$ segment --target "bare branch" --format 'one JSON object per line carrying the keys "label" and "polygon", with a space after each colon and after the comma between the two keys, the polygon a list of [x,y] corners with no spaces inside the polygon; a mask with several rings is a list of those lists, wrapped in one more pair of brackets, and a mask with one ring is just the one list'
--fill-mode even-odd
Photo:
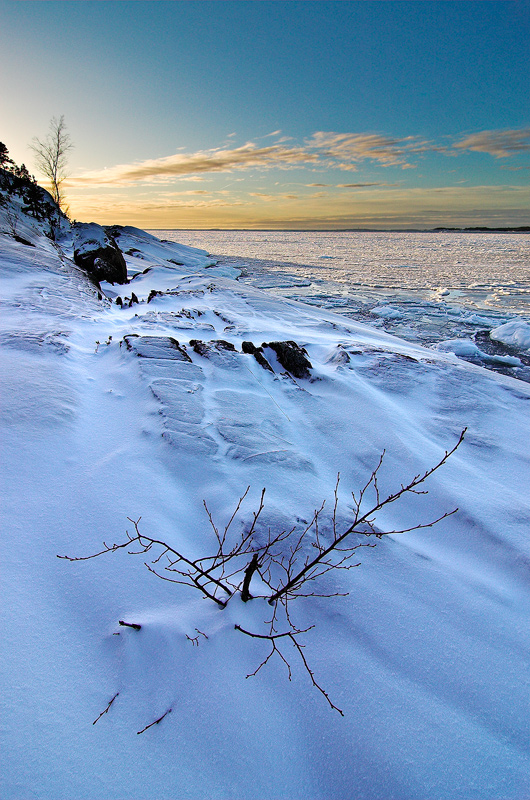
{"label": "bare branch", "polygon": [[119,620],[119,625],[129,627],[134,629],[138,631],[141,630],[142,625],[134,623],[129,623],[122,620]]}
{"label": "bare branch", "polygon": [[106,707],[93,722],[92,724],[95,725],[104,714],[108,713],[109,710],[113,703],[119,695],[119,692],[116,692],[116,693],[111,699]]}
{"label": "bare branch", "polygon": [[[367,534],[363,531],[357,529],[364,524],[372,524],[371,518],[385,506],[394,502],[406,493],[411,491],[421,484],[445,463],[461,444],[464,438],[467,427],[462,432],[455,446],[450,451],[445,451],[444,455],[437,464],[420,475],[416,475],[406,486],[402,484],[400,489],[381,500],[377,486],[377,474],[383,462],[383,454],[377,466],[373,472],[370,479],[361,491],[359,500],[356,504],[356,510],[354,522],[347,530],[333,540],[331,544],[311,561],[305,564],[303,568],[284,585],[273,594],[269,600],[271,604],[283,595],[288,593],[302,581],[306,575],[347,537],[354,533]],[[366,491],[371,484],[375,485],[377,502],[369,511],[359,517],[361,503]],[[432,526],[436,521],[423,525],[412,526],[409,531]],[[389,535],[398,531],[380,532],[377,536]],[[438,521],[455,513],[457,509],[443,515]]]}
{"label": "bare branch", "polygon": [[[133,532],[126,531],[124,541],[111,544],[103,543],[103,549],[91,555],[82,557],[57,556],[72,561],[83,561],[122,549],[133,555],[144,554],[154,549],[154,557],[150,563],[144,562],[147,569],[162,580],[196,589],[223,609],[237,593],[245,603],[257,596],[266,599],[272,609],[271,618],[263,620],[268,629],[268,633],[256,633],[236,624],[234,628],[247,636],[269,642],[270,650],[257,667],[248,677],[255,676],[276,654],[285,665],[291,680],[291,665],[285,651],[288,640],[295,649],[314,686],[325,698],[331,708],[343,714],[317,680],[307,660],[299,637],[315,627],[300,628],[292,615],[291,601],[298,599],[344,597],[348,592],[327,590],[322,580],[327,574],[336,570],[351,570],[361,565],[354,558],[360,548],[375,547],[377,542],[365,540],[430,528],[456,513],[457,509],[445,512],[434,519],[402,527],[380,529],[376,523],[379,513],[408,494],[421,495],[428,493],[423,487],[428,478],[441,467],[460,446],[466,433],[464,429],[455,445],[442,456],[434,466],[415,476],[388,495],[382,492],[380,477],[385,455],[384,450],[369,477],[357,492],[351,494],[353,502],[351,523],[339,531],[338,518],[340,473],[335,484],[331,512],[325,515],[325,501],[315,509],[309,521],[275,533],[270,527],[267,534],[258,527],[264,508],[265,488],[261,493],[257,509],[246,526],[235,525],[251,487],[243,492],[225,526],[217,525],[205,501],[204,505],[213,541],[210,553],[195,559],[188,557],[165,542],[142,533],[139,528],[140,519],[128,518],[134,527]],[[258,575],[266,594],[251,593],[254,575]],[[199,636],[209,639],[207,634],[196,628],[197,636],[186,636],[193,646],[199,646]],[[141,625],[120,620],[120,624],[140,631]],[[169,713],[170,708],[164,715],[143,729],[140,733],[157,724]]]}
{"label": "bare branch", "polygon": [[324,696],[331,708],[337,711],[342,716],[344,716],[344,712],[332,702],[328,694],[316,680],[313,672],[310,668],[305,657],[302,649],[302,645],[297,641],[294,635],[290,637],[301,658],[305,668],[310,676],[312,683],[319,692]]}
{"label": "bare branch", "polygon": [[197,628],[195,628],[196,633],[197,631],[197,636],[195,637],[191,637],[186,634],[186,638],[191,642],[193,646],[199,646],[199,636],[203,636],[207,641],[209,637],[203,632],[201,631]]}
{"label": "bare branch", "polygon": [[166,712],[153,722],[144,727],[142,730],[138,731],[137,732],[138,735],[141,734],[147,730],[155,725],[159,724],[172,710],[172,708],[169,708]]}
{"label": "bare branch", "polygon": [[276,652],[287,667],[289,680],[291,680],[291,666],[276,644],[277,640],[287,638],[291,641],[298,653],[302,661],[304,667],[311,679],[312,684],[317,688],[326,699],[331,708],[335,710],[342,716],[344,716],[344,712],[332,702],[328,694],[316,680],[313,671],[311,670],[303,652],[303,646],[298,641],[296,637],[311,630],[314,626],[301,630],[296,629],[278,634],[270,634],[266,635],[254,633],[247,630],[236,624],[234,628],[251,637],[266,640],[271,643],[271,651],[253,673],[249,673],[246,677],[254,677],[268,662],[275,652]]}

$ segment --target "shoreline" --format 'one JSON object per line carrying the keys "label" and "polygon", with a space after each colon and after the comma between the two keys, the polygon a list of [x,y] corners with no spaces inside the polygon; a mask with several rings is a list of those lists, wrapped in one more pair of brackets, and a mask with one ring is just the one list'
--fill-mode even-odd
{"label": "shoreline", "polygon": [[479,227],[454,228],[450,227],[420,228],[302,228],[191,228],[155,228],[147,227],[142,230],[150,233],[163,230],[178,232],[184,231],[209,232],[248,232],[305,233],[447,233],[507,233],[530,234],[530,226],[519,226],[517,227],[503,227],[499,228]]}

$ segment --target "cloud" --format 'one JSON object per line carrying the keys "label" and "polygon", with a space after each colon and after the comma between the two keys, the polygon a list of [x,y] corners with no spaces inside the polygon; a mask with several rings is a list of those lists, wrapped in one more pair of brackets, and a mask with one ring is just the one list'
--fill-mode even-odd
{"label": "cloud", "polygon": [[337,188],[359,188],[379,186],[396,186],[399,184],[392,184],[380,182],[371,182],[367,183],[352,183],[336,184]]}
{"label": "cloud", "polygon": [[454,144],[454,148],[486,153],[498,158],[505,158],[523,152],[530,152],[530,128],[526,128],[515,130],[503,130],[483,131],[468,136],[464,139]]}
{"label": "cloud", "polygon": [[374,161],[385,166],[393,166],[412,167],[407,158],[410,153],[421,153],[431,150],[434,146],[430,143],[413,136],[401,138],[389,137],[379,134],[364,134],[325,132],[320,131],[314,134],[306,143],[306,147],[318,150],[321,155],[340,160],[339,167],[353,171],[357,170],[355,163],[365,160]]}
{"label": "cloud", "polygon": [[[358,171],[361,165],[367,162],[385,168],[416,169],[414,161],[427,152],[442,152],[447,155],[458,156],[459,152],[469,150],[487,153],[499,158],[530,151],[530,127],[521,130],[483,131],[466,136],[450,147],[441,146],[416,136],[394,137],[376,133],[344,133],[317,131],[301,146],[276,141],[267,146],[260,146],[251,141],[237,148],[227,144],[221,147],[189,153],[179,151],[166,157],[119,165],[106,169],[85,172],[69,179],[67,185],[74,188],[105,187],[126,187],[138,184],[156,186],[181,181],[202,181],[205,174],[241,172],[255,170],[304,168],[317,172],[330,168],[350,172]],[[373,186],[389,185],[377,182],[338,184],[336,188],[354,189]],[[324,188],[332,184],[310,183],[307,187]],[[274,131],[267,136],[277,135],[281,131]],[[232,182],[243,179],[232,178]]]}
{"label": "cloud", "polygon": [[330,188],[361,188],[379,186],[385,187],[394,186],[400,185],[396,183],[376,182],[365,182],[363,183],[347,183],[335,184],[315,183],[305,184],[306,187],[311,188],[315,187]]}
{"label": "cloud", "polygon": [[255,228],[319,228],[326,229],[356,227],[422,227],[480,225],[523,225],[527,223],[530,198],[530,186],[486,185],[467,187],[461,185],[433,188],[368,188],[361,193],[330,192],[325,202],[300,193],[299,200],[288,203],[261,202],[249,197],[245,203],[231,198],[188,198],[156,197],[150,200],[149,195],[134,199],[128,198],[124,192],[97,192],[71,197],[72,212],[78,219],[89,218],[102,224],[133,224],[145,228],[186,227]]}
{"label": "cloud", "polygon": [[202,151],[192,154],[176,154],[166,157],[130,164],[118,165],[106,170],[89,172],[70,180],[70,183],[78,186],[87,185],[130,185],[140,181],[159,179],[177,178],[194,173],[226,172],[257,167],[285,167],[317,162],[320,158],[316,153],[312,153],[297,147],[282,147],[277,145],[261,148],[256,147],[253,143],[248,143],[241,147],[232,149],[217,149]]}
{"label": "cloud", "polygon": [[384,166],[412,167],[407,158],[409,154],[425,152],[431,146],[416,137],[392,138],[377,134],[368,134],[317,132],[306,143],[305,147],[288,146],[278,142],[266,147],[259,147],[251,141],[238,148],[225,147],[199,151],[189,154],[179,152],[166,157],[129,164],[121,164],[108,169],[86,172],[68,180],[70,186],[128,186],[140,182],[161,183],[177,179],[186,180],[202,180],[200,173],[231,172],[235,170],[283,168],[308,165],[331,166],[348,171],[356,171],[358,162],[369,160]]}
{"label": "cloud", "polygon": [[210,190],[196,189],[198,190],[189,190],[166,192],[160,192],[159,195],[161,197],[176,197],[194,195],[206,195],[210,196],[213,194],[219,194],[223,192],[214,192]]}
{"label": "cloud", "polygon": [[269,202],[284,199],[296,200],[298,197],[297,195],[289,194],[277,194],[273,195],[265,193],[259,192],[248,192],[249,196],[256,197]]}

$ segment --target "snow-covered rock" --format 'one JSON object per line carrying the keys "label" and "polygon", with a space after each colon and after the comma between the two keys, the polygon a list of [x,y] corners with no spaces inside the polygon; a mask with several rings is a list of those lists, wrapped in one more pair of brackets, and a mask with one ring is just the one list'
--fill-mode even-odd
{"label": "snow-covered rock", "polygon": [[124,257],[116,243],[103,227],[95,223],[84,223],[76,222],[72,227],[74,239],[74,260],[77,265],[84,270],[97,282],[104,281],[113,284],[122,284],[127,283],[127,269]]}

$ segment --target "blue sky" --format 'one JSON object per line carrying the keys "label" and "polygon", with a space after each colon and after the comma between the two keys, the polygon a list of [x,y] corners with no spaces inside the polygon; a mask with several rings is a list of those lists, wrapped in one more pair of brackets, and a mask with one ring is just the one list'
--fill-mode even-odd
{"label": "blue sky", "polygon": [[0,0],[1,136],[14,159],[34,169],[29,144],[33,136],[45,136],[50,118],[64,116],[76,148],[71,153],[67,193],[72,215],[78,219],[153,227],[318,227],[428,227],[440,224],[527,225],[530,217],[530,73],[529,69],[530,3],[520,0],[356,1],[324,2],[191,0],[167,2],[155,0],[73,0],[22,2]]}

